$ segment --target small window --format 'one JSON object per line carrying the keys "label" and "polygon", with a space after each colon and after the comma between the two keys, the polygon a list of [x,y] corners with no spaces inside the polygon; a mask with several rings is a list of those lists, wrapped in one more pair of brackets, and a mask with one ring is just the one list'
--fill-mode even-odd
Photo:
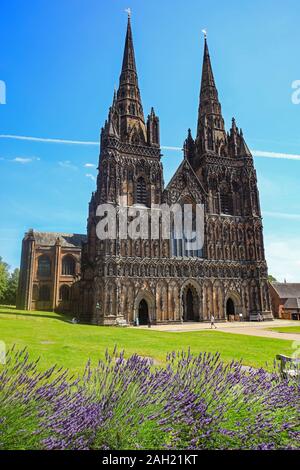
{"label": "small window", "polygon": [[34,301],[38,300],[39,295],[38,290],[38,285],[34,284],[33,287],[32,296],[32,300]]}
{"label": "small window", "polygon": [[63,301],[69,301],[70,299],[70,287],[66,285],[62,285],[60,289],[60,300]]}
{"label": "small window", "polygon": [[42,285],[39,290],[39,300],[42,301],[50,301],[50,287],[47,285]]}
{"label": "small window", "polygon": [[143,177],[140,177],[137,182],[136,193],[136,203],[138,204],[142,204],[147,206],[148,201],[148,197],[147,192],[146,183]]}
{"label": "small window", "polygon": [[40,256],[38,260],[38,276],[43,277],[50,277],[51,275],[51,262],[48,256],[42,255],[44,256]]}
{"label": "small window", "polygon": [[75,261],[73,257],[71,256],[65,256],[62,261],[62,275],[74,275],[75,273]]}
{"label": "small window", "polygon": [[213,150],[213,134],[211,129],[209,128],[208,127],[207,134],[207,142],[208,148],[209,150]]}

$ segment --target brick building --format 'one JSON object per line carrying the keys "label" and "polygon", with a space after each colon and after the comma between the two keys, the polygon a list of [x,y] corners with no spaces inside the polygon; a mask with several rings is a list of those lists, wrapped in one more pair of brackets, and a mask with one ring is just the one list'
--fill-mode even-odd
{"label": "brick building", "polygon": [[276,318],[295,320],[300,320],[300,283],[281,283],[275,282],[270,284],[270,293],[273,313]]}
{"label": "brick building", "polygon": [[19,286],[17,300],[17,307],[22,309],[31,310],[55,310],[67,312],[71,310],[72,302],[75,302],[77,293],[75,288],[71,289],[71,287],[80,276],[81,245],[86,239],[86,235],[71,234],[38,232],[30,229],[26,234],[22,242],[22,249]]}

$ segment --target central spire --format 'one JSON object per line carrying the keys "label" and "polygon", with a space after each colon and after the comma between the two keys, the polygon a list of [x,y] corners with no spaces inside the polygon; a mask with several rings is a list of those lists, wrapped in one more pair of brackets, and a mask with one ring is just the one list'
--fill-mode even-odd
{"label": "central spire", "polygon": [[218,97],[218,92],[215,83],[210,57],[207,41],[207,39],[205,36],[204,53],[203,64],[201,86],[200,95],[199,118],[203,117],[204,115],[215,114],[221,115],[221,106]]}
{"label": "central spire", "polygon": [[129,14],[128,16],[127,31],[126,35],[124,51],[123,57],[122,72],[123,73],[129,71],[133,71],[136,75],[136,69],[135,58],[133,42],[131,24],[131,17]]}
{"label": "central spire", "polygon": [[109,114],[101,135],[101,139],[105,139],[105,136],[115,137],[125,143],[142,146],[149,145],[159,148],[159,120],[153,109],[148,117],[147,124],[145,122],[138,81],[132,33],[131,24],[131,14],[130,10],[126,10],[128,14],[128,20],[121,72],[119,82],[119,88],[115,90],[112,105],[109,110]]}
{"label": "central spire", "polygon": [[122,137],[130,140],[135,135],[134,139],[142,141],[146,139],[146,130],[142,104],[138,82],[133,41],[131,25],[131,18],[128,13],[128,20],[122,66],[117,94],[117,99],[116,103],[121,120],[121,133]]}
{"label": "central spire", "polygon": [[226,134],[224,126],[224,121],[222,114],[221,105],[219,101],[218,94],[213,73],[206,35],[205,35],[204,52],[200,95],[200,99],[198,117],[197,136],[197,140],[201,142],[201,148],[203,152],[208,150],[217,153],[222,142],[225,143],[226,139]]}

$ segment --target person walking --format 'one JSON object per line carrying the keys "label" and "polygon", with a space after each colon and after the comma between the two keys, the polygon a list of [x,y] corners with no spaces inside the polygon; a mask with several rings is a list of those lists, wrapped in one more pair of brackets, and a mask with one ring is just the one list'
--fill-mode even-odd
{"label": "person walking", "polygon": [[215,319],[214,315],[211,315],[211,329],[214,327],[216,330],[217,328],[215,324]]}

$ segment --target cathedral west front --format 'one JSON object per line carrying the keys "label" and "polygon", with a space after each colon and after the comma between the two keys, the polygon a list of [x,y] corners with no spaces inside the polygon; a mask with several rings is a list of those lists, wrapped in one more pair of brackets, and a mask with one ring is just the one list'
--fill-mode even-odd
{"label": "cathedral west front", "polygon": [[[128,21],[123,60],[119,83],[101,133],[100,151],[96,191],[92,195],[89,205],[87,227],[87,236],[58,234],[51,236],[30,231],[25,236],[23,243],[18,307],[30,309],[48,308],[71,312],[79,321],[100,325],[177,323],[189,321],[209,321],[213,314],[216,321],[255,320],[261,315],[266,319],[272,318],[269,294],[267,265],[265,259],[262,221],[256,173],[252,156],[241,131],[233,118],[230,130],[226,131],[206,38],[205,41],[196,136],[189,129],[183,148],[183,159],[169,183],[165,187],[161,159],[159,119],[153,108],[145,120],[138,80],[130,17]],[[114,238],[100,239],[97,233],[99,218],[98,207],[104,204],[110,205],[119,213],[120,208],[142,206],[146,208],[163,205],[200,206],[204,208],[204,242],[200,249],[189,249],[184,240],[170,235],[169,239],[163,237],[160,218],[157,223],[158,237],[154,238],[151,233],[153,227],[149,221],[150,228],[147,236],[133,239],[121,237],[118,231]]]}

